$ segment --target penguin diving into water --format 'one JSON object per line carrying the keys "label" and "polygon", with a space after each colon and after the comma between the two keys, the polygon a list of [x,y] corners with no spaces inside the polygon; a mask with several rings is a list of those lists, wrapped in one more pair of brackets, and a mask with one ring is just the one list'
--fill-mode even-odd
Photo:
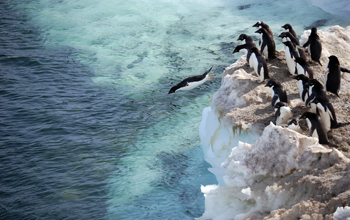
{"label": "penguin diving into water", "polygon": [[173,93],[179,90],[190,90],[202,84],[211,79],[215,79],[215,75],[213,74],[209,74],[210,70],[211,72],[212,66],[210,69],[203,74],[201,75],[192,76],[185,79],[176,85],[171,88],[168,93],[169,94]]}

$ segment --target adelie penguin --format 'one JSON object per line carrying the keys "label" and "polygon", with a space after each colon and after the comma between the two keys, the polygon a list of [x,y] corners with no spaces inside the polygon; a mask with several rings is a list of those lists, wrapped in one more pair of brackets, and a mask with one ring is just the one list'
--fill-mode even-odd
{"label": "adelie penguin", "polygon": [[267,64],[264,58],[256,47],[250,49],[251,55],[250,60],[250,64],[254,69],[259,78],[258,83],[262,83],[265,79],[269,79]]}
{"label": "adelie penguin", "polygon": [[267,60],[268,59],[274,59],[276,58],[275,51],[275,43],[273,37],[266,29],[262,28],[261,28],[254,33],[259,33],[263,36],[261,36],[262,41],[261,46],[261,52]]}
{"label": "adelie penguin", "polygon": [[324,126],[326,131],[330,131],[328,130],[339,128],[347,125],[350,123],[338,123],[337,120],[335,112],[333,106],[329,101],[328,98],[322,97],[317,97],[311,101],[316,104],[316,113],[319,115]]}
{"label": "adelie penguin", "polygon": [[306,61],[305,59],[298,57],[295,59],[296,65],[296,70],[298,75],[301,74],[305,75],[309,77],[309,79],[313,79],[314,74],[311,67],[310,66]]}
{"label": "adelie penguin", "polygon": [[310,79],[307,84],[309,87],[309,96],[305,102],[305,104],[307,107],[310,103],[312,111],[315,113],[317,112],[316,104],[312,102],[316,97],[320,99],[327,99],[327,96],[323,86],[318,80],[314,79]]}
{"label": "adelie penguin", "polygon": [[265,87],[269,87],[271,92],[272,97],[272,101],[271,102],[273,108],[278,102],[283,102],[288,103],[287,94],[283,87],[281,83],[280,83],[274,79],[270,79],[265,86]]}
{"label": "adelie penguin", "polygon": [[289,73],[291,74],[291,77],[295,75],[296,73],[296,69],[295,58],[298,57],[297,51],[296,51],[294,46],[291,41],[287,41],[282,43],[285,45],[285,56]]}
{"label": "adelie penguin", "polygon": [[293,119],[288,123],[287,128],[289,129],[297,132],[302,134],[303,132],[297,120],[295,119]]}
{"label": "adelie penguin", "polygon": [[299,42],[298,38],[294,37],[292,33],[290,32],[282,32],[278,37],[282,38],[282,42],[290,41],[292,42],[294,46],[300,45]]}
{"label": "adelie penguin", "polygon": [[315,61],[321,65],[322,66],[320,59],[322,51],[322,46],[320,38],[317,33],[317,28],[315,27],[314,26],[311,30],[311,34],[309,35],[308,40],[303,46],[304,47],[308,47],[308,52],[310,53],[311,59],[311,60]]}
{"label": "adelie penguin", "polygon": [[326,90],[334,94],[340,98],[339,93],[341,82],[341,69],[345,70],[343,69],[345,68],[341,68],[340,65],[338,58],[335,56],[333,55],[329,57],[329,62],[327,67],[328,69],[328,71],[325,76],[325,81],[324,86]]}
{"label": "adelie penguin", "polygon": [[302,74],[300,74],[294,77],[297,81],[299,92],[300,97],[304,104],[305,106],[305,103],[309,96],[309,88],[308,84],[309,78],[306,76]]}
{"label": "adelie penguin", "polygon": [[[273,38],[273,33],[269,26],[262,21],[258,21],[257,23],[252,26],[253,27],[263,28],[263,29],[267,30],[267,31]],[[259,41],[259,45],[261,45],[262,37],[262,36],[261,34],[261,39]]]}
{"label": "adelie penguin", "polygon": [[211,72],[212,66],[210,69],[203,74],[201,75],[192,76],[185,79],[176,85],[171,88],[168,93],[169,94],[173,93],[179,90],[190,90],[202,84],[211,79],[215,79],[215,75],[213,74],[209,74],[210,70]]}
{"label": "adelie penguin", "polygon": [[317,137],[319,139],[319,143],[321,144],[325,144],[334,147],[338,147],[330,142],[329,142],[328,138],[327,133],[321,121],[319,116],[317,114],[309,112],[304,112],[300,117],[299,119],[306,119],[309,130],[309,136],[313,137]]}
{"label": "adelie penguin", "polygon": [[299,41],[298,36],[294,30],[293,29],[291,25],[287,23],[288,24],[283,25],[282,28],[284,28],[286,31],[291,33],[294,37],[295,38],[297,39],[297,45],[300,45]]}
{"label": "adelie penguin", "polygon": [[251,68],[253,67],[250,60],[251,56],[251,51],[249,50],[255,47],[257,47],[256,46],[253,39],[249,36],[245,34],[241,34],[237,40],[239,40],[243,42],[245,44],[237,45],[232,54],[242,51],[246,52],[246,59],[248,64]]}
{"label": "adelie penguin", "polygon": [[275,112],[275,116],[274,123],[276,125],[282,126],[286,126],[288,125],[288,121],[293,115],[290,108],[287,103],[283,102],[279,102],[275,104],[274,108]]}

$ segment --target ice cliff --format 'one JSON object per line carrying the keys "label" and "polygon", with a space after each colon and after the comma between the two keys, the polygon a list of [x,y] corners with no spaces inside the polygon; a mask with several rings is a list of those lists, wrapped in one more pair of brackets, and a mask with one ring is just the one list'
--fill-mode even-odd
{"label": "ice cliff", "polygon": [[[350,193],[350,155],[349,151],[350,139],[349,126],[328,132],[329,140],[338,145],[338,149],[330,148],[319,144],[317,138],[307,137],[308,132],[303,125],[305,132],[301,134],[272,124],[274,115],[271,105],[271,97],[269,89],[256,82],[257,77],[246,64],[245,55],[224,70],[221,87],[212,97],[211,106],[204,109],[201,124],[199,130],[205,157],[212,167],[210,171],[215,174],[219,184],[201,187],[205,197],[205,211],[199,219],[213,219],[218,220],[233,219],[347,219],[343,217],[350,214]],[[311,64],[317,79],[323,82],[329,55],[336,55],[339,59],[342,67],[350,69],[350,26],[346,28],[335,26],[319,32],[323,47],[321,61],[323,65]],[[286,89],[294,117],[298,118],[305,109],[301,109],[296,81],[289,77],[283,51],[277,51],[278,59],[267,62],[271,76],[281,82]],[[339,122],[350,122],[350,74],[344,72],[342,76],[341,99],[331,95],[329,97],[336,111]],[[310,32],[308,29],[301,37],[301,43],[306,41]]]}

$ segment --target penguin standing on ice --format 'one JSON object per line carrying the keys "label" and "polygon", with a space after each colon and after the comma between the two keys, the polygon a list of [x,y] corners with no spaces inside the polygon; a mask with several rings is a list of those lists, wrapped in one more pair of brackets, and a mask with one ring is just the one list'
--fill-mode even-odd
{"label": "penguin standing on ice", "polygon": [[272,97],[272,101],[271,102],[273,108],[278,102],[283,102],[288,103],[287,94],[283,87],[281,83],[273,79],[270,79],[265,86],[265,87],[269,87],[271,92]]}
{"label": "penguin standing on ice", "polygon": [[338,58],[335,56],[333,55],[329,57],[329,62],[327,67],[328,69],[328,73],[326,73],[325,77],[325,81],[324,86],[326,89],[326,91],[328,91],[336,95],[340,98],[339,93],[341,81],[341,75],[340,70],[341,72],[340,64]]}
{"label": "penguin standing on ice", "polygon": [[319,143],[321,144],[325,144],[330,146],[337,147],[337,146],[328,141],[327,133],[322,123],[321,122],[320,118],[317,114],[309,112],[304,112],[300,117],[299,119],[306,119],[309,130],[309,136],[313,137],[317,137],[319,139]]}
{"label": "penguin standing on ice", "polygon": [[296,68],[298,76],[300,74],[301,74],[305,75],[309,77],[309,79],[313,79],[314,74],[311,67],[310,66],[306,61],[306,60],[300,57],[297,57],[295,60],[296,64]]}
{"label": "penguin standing on ice", "polygon": [[287,41],[282,43],[285,45],[285,56],[289,73],[293,76],[294,75],[296,74],[296,69],[295,58],[298,57],[297,51],[296,51],[294,46],[291,41]]}
{"label": "penguin standing on ice", "polygon": [[246,59],[248,64],[252,69],[253,67],[250,60],[251,56],[251,52],[250,49],[254,47],[256,47],[255,43],[252,37],[249,36],[245,34],[241,34],[238,38],[237,40],[241,41],[244,43],[242,44],[237,46],[234,50],[232,54],[243,50],[246,54]]}
{"label": "penguin standing on ice", "polygon": [[308,84],[309,78],[306,76],[302,74],[300,74],[294,77],[297,81],[299,92],[300,97],[303,102],[305,103],[309,96],[309,88]]}
{"label": "penguin standing on ice", "polygon": [[317,97],[311,101],[316,104],[316,113],[319,115],[324,126],[326,131],[330,131],[328,130],[339,128],[347,125],[350,123],[338,123],[337,120],[335,112],[333,106],[328,99],[329,98],[321,97]]}
{"label": "penguin standing on ice", "polygon": [[294,39],[295,37],[297,41],[297,45],[300,45],[299,41],[298,36],[294,30],[293,30],[292,26],[288,23],[282,26],[282,29],[283,27],[286,31],[291,33],[294,37]]}
{"label": "penguin standing on ice", "polygon": [[211,79],[215,79],[215,75],[213,74],[207,74],[211,71],[212,67],[210,69],[203,74],[201,75],[192,76],[185,79],[176,85],[171,88],[168,93],[169,94],[173,93],[179,90],[190,90],[202,84]]}
{"label": "penguin standing on ice", "polygon": [[291,130],[293,130],[297,132],[302,134],[303,132],[297,120],[296,119],[292,119],[288,124],[287,128]]}
{"label": "penguin standing on ice", "polygon": [[[267,30],[267,31],[273,38],[273,33],[269,26],[263,22],[262,21],[258,21],[257,23],[252,26],[253,27],[258,27],[259,29],[262,28],[266,30]],[[262,40],[262,36],[261,34],[261,39],[259,41],[259,45],[261,45]]]}
{"label": "penguin standing on ice", "polygon": [[251,54],[250,61],[250,65],[252,65],[255,71],[259,78],[258,83],[262,83],[265,79],[269,79],[267,64],[264,58],[256,47],[250,49]]}
{"label": "penguin standing on ice", "polygon": [[314,79],[310,79],[307,84],[309,87],[309,96],[305,102],[305,104],[307,107],[310,103],[312,111],[317,114],[317,110],[316,103],[312,102],[316,97],[320,99],[327,99],[326,93],[323,86],[318,80]]}
{"label": "penguin standing on ice", "polygon": [[274,108],[275,112],[275,116],[274,123],[276,125],[282,126],[286,126],[288,125],[288,121],[293,115],[290,108],[287,103],[283,102],[279,102],[275,104]]}
{"label": "penguin standing on ice", "polygon": [[315,27],[314,26],[311,30],[311,34],[309,35],[308,40],[303,46],[304,47],[308,47],[308,52],[310,53],[311,59],[311,60],[315,61],[321,65],[322,66],[320,59],[322,51],[322,46],[320,38],[317,33],[317,28]]}
{"label": "penguin standing on ice", "polygon": [[274,59],[276,58],[275,51],[275,43],[273,37],[266,29],[262,28],[261,28],[254,33],[260,33],[262,38],[261,48],[261,52],[267,60],[268,59]]}

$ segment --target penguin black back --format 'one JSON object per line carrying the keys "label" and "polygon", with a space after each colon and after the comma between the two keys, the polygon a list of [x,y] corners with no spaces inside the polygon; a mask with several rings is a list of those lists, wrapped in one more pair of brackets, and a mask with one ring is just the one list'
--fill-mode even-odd
{"label": "penguin black back", "polygon": [[[275,51],[275,43],[273,37],[266,29],[262,28],[261,28],[255,32],[258,33],[262,34],[262,41],[261,48],[261,52],[266,58],[270,59],[274,59],[276,58]],[[267,50],[267,53],[264,51]],[[267,54],[267,58],[266,56]]]}
{"label": "penguin black back", "polygon": [[302,46],[305,47],[309,46],[309,51],[312,60],[317,62],[322,66],[320,59],[322,51],[322,46],[320,38],[317,33],[317,29],[318,28],[314,27],[311,29],[311,33],[309,36],[308,41]]}
{"label": "penguin black back", "polygon": [[326,89],[326,91],[328,91],[336,95],[340,98],[339,93],[341,82],[341,74],[340,72],[341,70],[338,58],[335,56],[333,55],[329,57],[329,62],[327,68],[328,66],[329,71],[330,72],[326,73],[324,86]]}

